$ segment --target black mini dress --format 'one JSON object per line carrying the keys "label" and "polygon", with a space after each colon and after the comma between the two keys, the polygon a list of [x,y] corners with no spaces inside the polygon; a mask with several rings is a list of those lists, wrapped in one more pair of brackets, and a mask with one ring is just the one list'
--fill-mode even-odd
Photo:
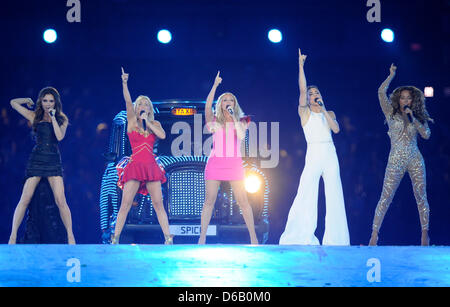
{"label": "black mini dress", "polygon": [[39,122],[36,127],[36,144],[33,149],[29,158],[26,169],[26,179],[32,177],[41,177],[62,176],[63,172],[61,158],[58,146],[58,142],[51,122]]}

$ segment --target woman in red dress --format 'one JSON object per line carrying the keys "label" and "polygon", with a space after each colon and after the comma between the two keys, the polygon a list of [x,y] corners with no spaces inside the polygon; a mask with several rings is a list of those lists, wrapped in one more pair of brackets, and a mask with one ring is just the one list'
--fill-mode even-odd
{"label": "woman in red dress", "polygon": [[156,162],[153,152],[153,145],[158,137],[160,139],[165,139],[165,132],[161,126],[160,122],[154,120],[153,107],[149,98],[145,96],[139,96],[133,106],[127,83],[129,75],[125,73],[122,67],[122,75],[123,93],[126,104],[127,118],[127,132],[132,149],[132,154],[124,168],[118,168],[119,176],[119,180],[118,184],[123,190],[121,206],[117,218],[114,234],[112,237],[112,244],[118,244],[121,232],[135,196],[137,192],[144,195],[150,194],[157,217],[165,238],[165,244],[173,244],[173,237],[170,233],[168,219],[166,212],[163,205],[161,186],[166,180],[165,175]]}

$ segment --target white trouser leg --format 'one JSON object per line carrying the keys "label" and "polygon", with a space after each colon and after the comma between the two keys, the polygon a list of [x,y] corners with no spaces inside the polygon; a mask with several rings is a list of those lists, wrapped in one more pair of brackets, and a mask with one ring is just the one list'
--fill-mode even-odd
{"label": "white trouser leg", "polygon": [[348,229],[342,185],[340,176],[339,163],[334,148],[329,153],[325,161],[325,167],[323,175],[325,189],[326,203],[325,231],[322,244],[327,245],[347,246],[350,245],[349,233]]}
{"label": "white trouser leg", "polygon": [[285,230],[280,239],[279,243],[282,245],[296,244],[301,245],[320,245],[319,241],[314,234],[317,226],[317,209],[319,182],[322,171],[318,159],[308,159],[308,156],[313,158],[316,156],[307,154],[305,167],[301,176],[298,191],[289,213],[288,219]]}

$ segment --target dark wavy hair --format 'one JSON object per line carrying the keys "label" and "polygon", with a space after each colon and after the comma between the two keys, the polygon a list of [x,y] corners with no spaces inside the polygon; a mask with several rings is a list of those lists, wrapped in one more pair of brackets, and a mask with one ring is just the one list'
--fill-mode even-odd
{"label": "dark wavy hair", "polygon": [[36,127],[38,123],[42,121],[45,112],[42,106],[42,101],[46,94],[51,94],[54,98],[55,102],[55,106],[54,108],[56,112],[55,117],[57,121],[59,126],[63,125],[68,120],[67,116],[63,113],[61,100],[59,92],[53,87],[44,87],[39,93],[38,98],[36,103],[35,114],[34,120],[32,126],[34,131],[36,131]]}
{"label": "dark wavy hair", "polygon": [[410,92],[412,99],[411,109],[415,118],[416,118],[423,124],[428,121],[435,122],[430,117],[426,109],[425,98],[424,93],[419,89],[413,86],[403,86],[394,90],[390,97],[391,103],[393,108],[393,112],[391,116],[392,118],[397,114],[401,114],[400,101],[401,93],[406,90]]}

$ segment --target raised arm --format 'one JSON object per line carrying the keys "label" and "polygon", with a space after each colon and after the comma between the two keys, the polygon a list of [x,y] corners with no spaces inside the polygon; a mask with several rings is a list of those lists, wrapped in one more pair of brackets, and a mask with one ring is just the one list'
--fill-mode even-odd
{"label": "raised arm", "polygon": [[126,103],[126,107],[127,117],[128,123],[135,123],[137,119],[136,120],[136,115],[134,111],[132,100],[129,92],[127,82],[128,82],[129,74],[125,73],[123,67],[122,70],[122,76],[123,96]]}
{"label": "raised arm", "polygon": [[382,83],[378,90],[378,95],[381,108],[386,117],[392,114],[393,109],[390,101],[387,95],[387,91],[390,84],[392,80],[395,76],[397,67],[392,64],[390,68],[390,74],[386,80]]}
{"label": "raised arm", "polygon": [[307,103],[307,84],[304,69],[304,64],[306,60],[307,56],[302,54],[300,48],[299,51],[299,84],[300,96],[299,100],[298,113],[303,123],[309,115],[310,113],[310,109]]}
{"label": "raised arm", "polygon": [[214,119],[214,115],[212,111],[212,105],[215,95],[217,87],[218,87],[220,83],[221,85],[222,79],[220,76],[220,71],[218,71],[218,73],[216,77],[212,88],[206,99],[205,114],[207,124],[208,124],[212,123]]}
{"label": "raised arm", "polygon": [[31,122],[33,122],[35,116],[34,112],[28,109],[23,106],[25,103],[30,109],[34,104],[34,103],[31,98],[17,98],[11,100],[10,103],[13,109],[14,109],[20,114],[24,117]]}

